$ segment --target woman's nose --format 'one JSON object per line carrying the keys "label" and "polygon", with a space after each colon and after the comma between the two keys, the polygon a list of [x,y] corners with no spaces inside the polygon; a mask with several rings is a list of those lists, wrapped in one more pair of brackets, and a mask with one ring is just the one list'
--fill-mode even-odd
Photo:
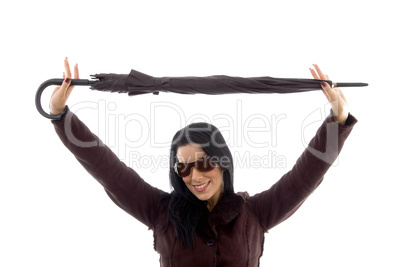
{"label": "woman's nose", "polygon": [[201,180],[203,177],[203,173],[199,171],[196,167],[193,167],[191,172],[191,176],[192,180]]}

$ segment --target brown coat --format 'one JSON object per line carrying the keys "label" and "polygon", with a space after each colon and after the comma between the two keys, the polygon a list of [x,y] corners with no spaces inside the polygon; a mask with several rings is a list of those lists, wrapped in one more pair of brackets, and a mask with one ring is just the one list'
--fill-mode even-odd
{"label": "brown coat", "polygon": [[66,107],[66,112],[61,120],[53,121],[56,131],[62,141],[84,167],[105,189],[107,193],[117,205],[153,230],[154,234],[154,248],[160,255],[160,266],[259,266],[259,261],[263,251],[264,235],[268,230],[285,220],[294,213],[321,182],[326,172],[338,155],[346,139],[357,120],[350,114],[345,126],[333,122],[331,117],[327,117],[306,149],[299,158],[293,168],[269,189],[251,197],[246,193],[228,194],[223,196],[211,212],[205,212],[201,225],[197,231],[197,236],[193,250],[184,248],[171,227],[164,233],[163,229],[168,211],[158,204],[160,197],[166,193],[148,184],[133,170],[120,161],[114,153],[105,145]]}

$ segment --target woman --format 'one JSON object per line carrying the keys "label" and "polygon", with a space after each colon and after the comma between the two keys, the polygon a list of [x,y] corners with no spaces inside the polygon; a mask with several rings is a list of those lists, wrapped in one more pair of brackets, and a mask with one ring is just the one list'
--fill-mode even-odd
{"label": "woman", "polygon": [[[154,248],[160,255],[160,266],[258,266],[263,251],[264,233],[293,214],[322,181],[324,175],[338,155],[345,141],[357,120],[348,113],[346,99],[339,88],[331,88],[327,83],[322,83],[323,92],[332,105],[332,113],[325,120],[292,169],[270,188],[251,197],[246,193],[234,193],[233,184],[233,159],[222,135],[215,126],[205,123],[196,123],[189,125],[177,132],[172,141],[170,156],[170,182],[174,190],[169,194],[147,184],[136,172],[122,163],[112,151],[99,140],[66,106],[66,102],[73,89],[70,85],[71,72],[68,62],[65,58],[65,80],[61,86],[55,88],[50,101],[50,109],[52,114],[64,113],[60,120],[52,121],[56,131],[62,141],[89,173],[101,183],[112,200],[120,207],[154,231]],[[315,64],[313,69],[309,69],[315,79],[329,79]],[[74,68],[74,78],[80,78],[77,64]]]}

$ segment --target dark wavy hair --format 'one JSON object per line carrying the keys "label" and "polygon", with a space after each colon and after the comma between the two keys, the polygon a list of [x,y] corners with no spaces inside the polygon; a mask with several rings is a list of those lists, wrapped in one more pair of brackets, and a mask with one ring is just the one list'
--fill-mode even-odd
{"label": "dark wavy hair", "polygon": [[197,227],[202,219],[202,215],[207,212],[207,201],[201,201],[188,189],[181,177],[177,175],[174,169],[174,164],[178,161],[177,156],[177,151],[179,147],[189,144],[196,144],[200,146],[208,156],[212,157],[223,169],[223,180],[224,190],[223,194],[229,194],[234,193],[233,182],[233,160],[232,155],[220,131],[212,124],[200,122],[191,124],[178,131],[174,136],[171,144],[170,155],[170,167],[169,174],[170,184],[173,189],[169,196],[170,200],[168,204],[168,215],[165,227],[165,231],[170,224],[172,224],[176,235],[182,242],[185,247],[192,248]]}

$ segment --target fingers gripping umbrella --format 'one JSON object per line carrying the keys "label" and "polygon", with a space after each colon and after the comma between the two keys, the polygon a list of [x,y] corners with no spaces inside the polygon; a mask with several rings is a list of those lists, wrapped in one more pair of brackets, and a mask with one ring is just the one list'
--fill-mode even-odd
{"label": "fingers gripping umbrella", "polygon": [[[80,79],[71,79],[71,85],[91,85],[90,89],[102,91],[125,93],[131,96],[149,93],[158,94],[161,92],[170,92],[182,94],[206,94],[213,95],[243,93],[251,94],[272,93],[292,93],[319,90],[323,90],[320,83],[323,81],[327,82],[330,86],[345,87],[367,86],[369,84],[363,83],[334,83],[329,80],[305,79],[288,78],[258,77],[247,78],[222,75],[218,75],[203,77],[196,77],[192,76],[186,77],[153,77],[135,70],[131,70],[130,74],[107,74],[103,73],[99,74],[91,75],[94,79],[90,80]],[[45,112],[41,107],[40,100],[42,93],[47,86],[54,85],[61,85],[64,79],[51,79],[44,82],[38,89],[36,95],[36,106],[40,114],[49,119],[59,119],[61,114],[55,115],[51,115]]]}

